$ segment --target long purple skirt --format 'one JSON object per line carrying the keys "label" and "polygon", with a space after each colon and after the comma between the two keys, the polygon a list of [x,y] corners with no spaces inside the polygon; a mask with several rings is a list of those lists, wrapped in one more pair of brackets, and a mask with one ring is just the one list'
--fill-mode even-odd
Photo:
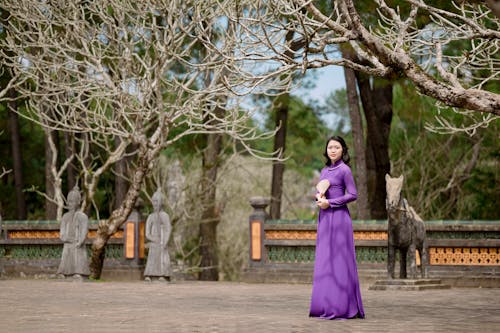
{"label": "long purple skirt", "polygon": [[313,283],[310,311],[310,316],[328,319],[364,318],[365,314],[362,303],[356,261],[352,223],[347,207],[320,210],[317,233],[315,259]]}

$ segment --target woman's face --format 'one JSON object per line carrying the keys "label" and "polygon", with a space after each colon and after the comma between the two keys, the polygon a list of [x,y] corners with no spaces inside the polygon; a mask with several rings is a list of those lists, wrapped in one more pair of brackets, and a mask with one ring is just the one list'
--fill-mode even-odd
{"label": "woman's face", "polygon": [[343,150],[342,151],[342,146],[339,142],[334,140],[330,140],[328,143],[327,148],[327,154],[330,159],[332,163],[334,163],[340,159],[341,159]]}

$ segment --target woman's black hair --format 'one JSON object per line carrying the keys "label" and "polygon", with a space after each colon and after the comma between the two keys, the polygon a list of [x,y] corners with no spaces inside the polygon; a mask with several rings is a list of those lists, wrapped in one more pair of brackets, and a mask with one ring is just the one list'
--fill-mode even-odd
{"label": "woman's black hair", "polygon": [[331,136],[331,137],[327,139],[325,147],[324,154],[323,154],[326,158],[326,165],[329,166],[331,165],[331,161],[329,157],[328,158],[327,150],[328,144],[331,140],[336,141],[340,143],[342,147],[342,159],[344,163],[348,165],[350,160],[350,157],[348,152],[348,148],[343,138],[339,136]]}

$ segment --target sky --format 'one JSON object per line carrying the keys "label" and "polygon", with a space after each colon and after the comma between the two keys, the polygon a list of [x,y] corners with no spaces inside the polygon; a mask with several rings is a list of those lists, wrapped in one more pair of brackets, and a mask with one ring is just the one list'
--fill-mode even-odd
{"label": "sky", "polygon": [[316,79],[316,86],[312,89],[305,90],[300,88],[292,92],[295,93],[307,100],[310,99],[316,99],[321,104],[326,98],[330,93],[338,89],[345,88],[345,84],[344,73],[343,68],[339,66],[328,66],[323,68],[317,69],[311,69],[307,71],[315,72],[317,76]]}
{"label": "sky", "polygon": [[[303,89],[299,88],[292,92],[302,97],[305,101],[312,100],[318,100],[319,105],[323,105],[325,100],[329,94],[338,89],[345,88],[345,80],[343,67],[331,65],[323,68],[307,70],[310,71],[315,71],[316,75],[316,84],[314,88],[310,89]],[[329,113],[322,116],[321,117],[327,126],[332,129],[337,128],[337,124],[339,119],[337,115],[333,113]],[[348,124],[344,128],[344,130],[348,130]]]}
{"label": "sky", "polygon": [[[331,65],[323,68],[313,69],[307,69],[308,73],[315,73],[315,87],[310,89],[301,88],[300,86],[292,90],[292,94],[300,96],[306,103],[312,100],[318,101],[312,105],[323,105],[328,95],[338,89],[345,88],[344,67]],[[326,114],[321,117],[325,122],[326,126],[332,128],[337,128],[338,116],[333,113]],[[262,125],[264,121],[263,114],[259,112],[253,115],[255,120]],[[250,105],[248,109],[253,109],[251,100],[247,103]]]}

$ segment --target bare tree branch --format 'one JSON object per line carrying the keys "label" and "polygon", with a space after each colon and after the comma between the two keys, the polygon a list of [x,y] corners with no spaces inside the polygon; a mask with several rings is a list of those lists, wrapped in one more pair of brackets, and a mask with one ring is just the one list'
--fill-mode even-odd
{"label": "bare tree branch", "polygon": [[5,169],[5,167],[2,167],[2,170],[0,174],[0,179],[3,178],[3,177],[13,171],[11,170],[13,169]]}
{"label": "bare tree branch", "polygon": [[[439,5],[431,5],[419,0],[408,0],[409,10],[403,11],[384,0],[376,0],[379,10],[371,16],[379,19],[377,24],[369,23],[362,20],[353,0],[332,1],[330,10],[323,10],[316,6],[314,1],[302,0],[250,0],[239,2],[239,7],[244,9],[237,12],[225,11],[231,21],[238,22],[240,35],[235,58],[244,65],[242,69],[251,68],[254,63],[270,64],[267,71],[247,71],[246,75],[280,76],[284,71],[301,71],[305,68],[317,68],[334,64],[348,67],[369,74],[391,78],[403,77],[412,81],[420,93],[433,97],[443,106],[471,110],[479,114],[491,114],[489,121],[497,120],[500,115],[500,96],[494,88],[499,79],[500,65],[497,55],[500,50],[500,20],[481,2],[461,2],[442,10]],[[286,54],[290,49],[282,42],[287,31],[294,31],[301,48],[293,51],[291,56]],[[343,59],[339,50],[343,43],[349,43],[356,52],[360,61],[356,62]]]}

